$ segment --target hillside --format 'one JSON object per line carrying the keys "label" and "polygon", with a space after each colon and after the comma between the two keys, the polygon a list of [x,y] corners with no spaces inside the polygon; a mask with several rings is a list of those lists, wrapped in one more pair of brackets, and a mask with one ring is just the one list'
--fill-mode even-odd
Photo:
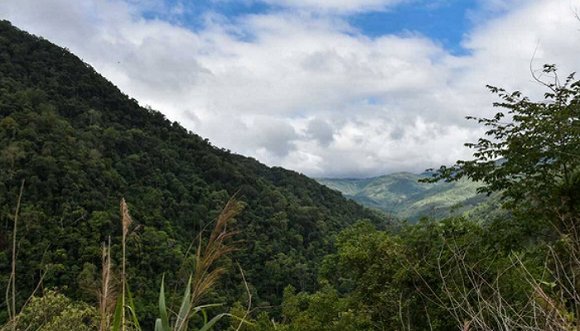
{"label": "hillside", "polygon": [[333,251],[333,238],[341,229],[364,217],[378,223],[385,222],[371,212],[301,174],[279,168],[270,168],[256,161],[213,146],[206,140],[167,119],[159,112],[144,108],[68,51],[17,29],[4,20],[0,25],[0,246],[0,283],[6,285],[9,273],[12,219],[21,182],[25,180],[18,236],[18,291],[22,303],[42,277],[42,288],[57,288],[72,298],[95,302],[95,291],[91,288],[97,278],[101,261],[100,244],[112,235],[113,251],[118,252],[120,230],[118,208],[120,198],[124,196],[139,228],[128,246],[128,272],[139,309],[150,319],[155,312],[159,285],[163,272],[169,288],[180,286],[176,282],[186,280],[191,259],[187,249],[202,229],[212,221],[231,195],[235,194],[247,206],[236,222],[239,249],[218,292],[219,302],[231,302],[239,299],[245,290],[234,262],[239,262],[254,293],[254,306],[275,305],[280,303],[284,287],[290,284],[300,290],[314,290],[317,286],[317,269],[323,256]]}
{"label": "hillside", "polygon": [[478,184],[467,180],[449,183],[444,182],[432,183],[420,183],[419,179],[425,176],[404,172],[372,178],[362,179],[318,179],[319,182],[342,193],[347,197],[366,206],[384,211],[398,218],[407,219],[414,221],[423,216],[440,218],[452,215],[460,215],[481,214],[489,210],[491,205],[497,203],[496,197],[490,197],[476,192]]}

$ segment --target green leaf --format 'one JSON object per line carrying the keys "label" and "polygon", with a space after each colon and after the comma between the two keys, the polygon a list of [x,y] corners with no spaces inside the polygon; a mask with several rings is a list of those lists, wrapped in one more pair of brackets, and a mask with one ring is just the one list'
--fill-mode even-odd
{"label": "green leaf", "polygon": [[122,309],[123,309],[121,296],[119,296],[116,303],[114,317],[112,325],[112,331],[118,331],[121,329]]}
{"label": "green leaf", "polygon": [[207,312],[206,313],[205,309],[201,309],[201,312],[203,317],[203,321],[204,325],[208,323],[208,319]]}
{"label": "green leaf", "polygon": [[223,313],[218,315],[217,315],[214,317],[202,327],[199,331],[207,331],[211,329],[219,320],[225,316],[229,316],[231,314]]}
{"label": "green leaf", "polygon": [[197,312],[195,313],[202,311],[207,308],[219,307],[225,305],[222,303],[218,303],[214,304],[210,304],[200,305],[193,308],[193,311]]}
{"label": "green leaf", "polygon": [[130,311],[132,319],[134,326],[138,331],[142,330],[139,323],[136,313],[135,306],[131,292],[129,286],[126,286],[128,298],[128,307]]}
{"label": "green leaf", "polygon": [[161,323],[160,324],[161,330],[165,331],[169,331],[170,330],[168,317],[165,298],[164,287],[164,276],[163,274],[160,288],[159,301],[159,307],[160,319],[157,320]]}
{"label": "green leaf", "polygon": [[255,325],[254,324],[249,322],[243,318],[227,313],[224,313],[217,315],[210,320],[210,321],[205,323],[204,326],[198,331],[207,331],[211,329],[216,323],[224,317],[227,316],[237,320],[245,324],[251,325]]}
{"label": "green leaf", "polygon": [[187,322],[191,311],[191,290],[192,276],[190,276],[184,295],[179,312],[177,318],[175,326],[175,331],[185,330],[187,326]]}

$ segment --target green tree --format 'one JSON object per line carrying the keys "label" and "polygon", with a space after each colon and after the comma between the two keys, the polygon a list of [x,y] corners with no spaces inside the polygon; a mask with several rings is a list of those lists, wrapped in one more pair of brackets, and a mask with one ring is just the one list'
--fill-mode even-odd
{"label": "green tree", "polygon": [[553,77],[553,81],[548,83],[540,81],[547,89],[542,101],[533,101],[518,91],[508,93],[504,89],[488,86],[491,92],[498,95],[502,101],[493,104],[502,109],[491,118],[467,117],[482,124],[488,129],[483,137],[476,142],[464,144],[474,150],[473,159],[467,161],[461,160],[451,167],[442,166],[429,181],[436,181],[440,180],[453,181],[466,177],[484,184],[479,190],[488,193],[501,191],[509,208],[530,211],[530,206],[537,214],[560,215],[577,219],[580,196],[580,81],[575,81],[574,74],[569,75],[561,84],[554,65],[544,65],[543,73]]}
{"label": "green tree", "polygon": [[98,321],[98,315],[96,309],[83,302],[77,302],[70,299],[59,293],[52,291],[48,291],[41,297],[34,297],[18,317],[18,321],[17,330],[31,330],[52,331],[71,330],[88,331],[97,329]]}
{"label": "green tree", "polygon": [[341,298],[336,290],[327,285],[320,290],[313,294],[307,294],[303,292],[296,294],[295,289],[291,286],[285,289],[284,294],[284,301],[283,308],[284,316],[290,323],[280,329],[286,331],[358,331],[372,330],[372,326],[368,314],[362,313],[362,311],[356,311],[352,308],[348,298]]}

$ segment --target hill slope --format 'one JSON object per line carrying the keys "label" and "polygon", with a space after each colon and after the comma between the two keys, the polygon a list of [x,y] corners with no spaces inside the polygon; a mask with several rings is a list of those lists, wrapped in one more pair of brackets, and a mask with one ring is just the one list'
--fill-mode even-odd
{"label": "hill slope", "polygon": [[421,183],[417,181],[424,176],[410,173],[403,172],[373,178],[361,179],[318,179],[319,182],[333,189],[340,191],[347,197],[369,207],[379,209],[402,219],[416,220],[422,216],[429,216],[438,218],[453,215],[476,213],[481,214],[497,201],[493,196],[491,200],[483,194],[476,194],[478,184],[467,180],[451,183],[440,182],[436,183]]}
{"label": "hill slope", "polygon": [[[0,183],[0,284],[7,284],[12,220],[21,181],[26,180],[20,220],[17,287],[23,299],[39,281],[44,272],[43,288],[57,287],[71,297],[92,301],[100,262],[100,243],[113,234],[114,251],[118,252],[119,221],[118,210],[119,199],[125,196],[135,220],[141,227],[128,248],[130,284],[134,285],[135,297],[142,298],[139,307],[151,317],[156,310],[157,290],[163,272],[169,283],[185,280],[189,269],[188,247],[201,230],[212,221],[228,198],[236,193],[247,206],[235,225],[240,231],[240,249],[235,258],[244,268],[257,305],[279,303],[284,287],[290,284],[297,288],[307,290],[316,287],[317,266],[323,256],[331,251],[334,233],[363,217],[382,223],[373,213],[303,175],[279,168],[269,168],[250,158],[239,156],[213,146],[207,141],[165,118],[161,113],[143,108],[67,50],[19,30],[4,21],[0,23]],[[239,274],[232,267],[219,294],[224,301],[233,301],[244,291]]]}

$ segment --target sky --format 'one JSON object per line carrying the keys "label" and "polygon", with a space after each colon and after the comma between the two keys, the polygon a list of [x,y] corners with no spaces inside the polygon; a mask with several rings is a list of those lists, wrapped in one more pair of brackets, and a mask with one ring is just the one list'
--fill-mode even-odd
{"label": "sky", "polygon": [[544,91],[531,75],[539,74],[543,64],[556,64],[562,76],[580,70],[580,0],[213,0],[0,0],[0,18],[9,20],[18,27],[69,49],[142,105],[161,111],[168,118],[211,141],[213,145],[255,158],[268,165],[285,167],[313,177],[369,177],[400,171],[420,172],[428,168],[452,164],[459,159],[469,159],[471,151],[462,144],[477,140],[484,131],[475,123],[465,120],[465,116],[492,116],[496,110],[491,106],[495,99],[485,88],[486,84],[522,91],[533,99],[540,101]]}

